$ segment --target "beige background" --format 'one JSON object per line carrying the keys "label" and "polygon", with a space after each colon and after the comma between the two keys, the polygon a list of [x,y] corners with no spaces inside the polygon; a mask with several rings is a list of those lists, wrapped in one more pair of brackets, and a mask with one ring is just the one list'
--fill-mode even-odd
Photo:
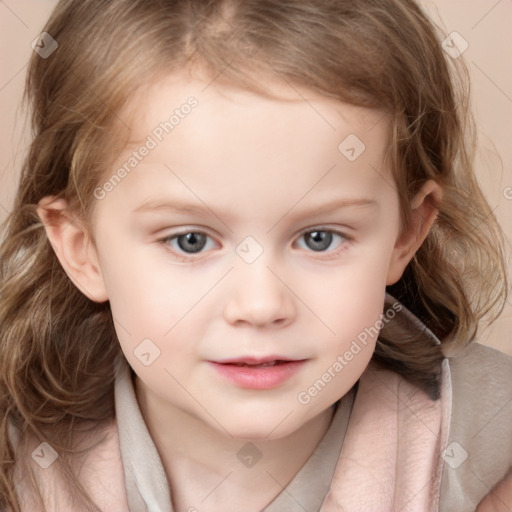
{"label": "beige background", "polygon": [[[512,44],[512,31],[509,26],[512,19],[512,0],[424,0],[423,4],[436,20],[440,20],[447,34],[456,31],[470,44],[463,56],[471,72],[473,101],[480,137],[477,173],[483,188],[510,241],[512,237],[512,62],[510,55]],[[0,222],[4,220],[11,207],[18,173],[28,142],[23,113],[19,108],[28,58],[32,51],[30,44],[37,37],[56,0],[0,0]],[[500,319],[479,335],[480,341],[512,354],[512,294]]]}

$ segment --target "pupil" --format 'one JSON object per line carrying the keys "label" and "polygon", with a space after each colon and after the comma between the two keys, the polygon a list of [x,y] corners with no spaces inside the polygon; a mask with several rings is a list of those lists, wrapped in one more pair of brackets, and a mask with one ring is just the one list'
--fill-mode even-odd
{"label": "pupil", "polygon": [[183,251],[187,252],[197,252],[201,250],[206,243],[206,238],[203,234],[199,233],[188,233],[185,235],[183,235],[178,238],[178,244]]}
{"label": "pupil", "polygon": [[310,248],[316,251],[320,251],[324,250],[329,247],[332,241],[332,233],[325,231],[313,231],[307,235],[308,240],[312,242]]}

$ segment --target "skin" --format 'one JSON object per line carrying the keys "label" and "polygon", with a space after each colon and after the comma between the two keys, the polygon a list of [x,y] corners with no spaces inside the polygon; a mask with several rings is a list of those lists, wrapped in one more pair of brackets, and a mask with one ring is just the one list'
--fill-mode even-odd
{"label": "skin", "polygon": [[[142,413],[158,449],[171,485],[173,503],[177,510],[260,510],[276,497],[308,459],[331,423],[334,403],[350,389],[366,368],[377,340],[369,338],[367,344],[325,388],[307,404],[298,403],[297,395],[318,380],[364,329],[373,326],[383,312],[385,286],[396,282],[428,233],[437,213],[430,199],[440,200],[443,192],[435,182],[427,181],[412,202],[414,208],[410,225],[400,235],[399,200],[385,155],[390,125],[381,112],[351,106],[281,82],[271,84],[279,99],[270,99],[203,78],[172,73],[132,100],[121,116],[132,128],[132,142],[105,175],[106,181],[159,124],[192,95],[199,103],[110,193],[96,202],[92,233],[87,232],[61,199],[45,197],[38,210],[61,264],[76,286],[94,302],[110,301],[121,348],[136,373],[136,392]],[[246,356],[276,355],[307,360],[298,373],[278,387],[265,390],[243,389],[221,377],[207,361]],[[178,244],[179,239],[161,240],[185,232],[202,232],[210,237],[201,252],[188,255]],[[133,213],[144,201],[158,199],[172,205],[176,200],[203,208],[203,213],[163,209],[142,213]],[[350,133],[365,143],[366,150],[352,163],[337,148]],[[235,455],[249,439],[263,454],[257,465],[247,469]],[[253,263],[246,263],[235,250],[248,235],[254,238],[263,252]],[[161,354],[147,367],[133,353],[144,339],[150,339]],[[318,229],[337,231],[325,249],[315,251],[306,233]],[[358,197],[374,201],[374,205],[357,205],[321,212],[327,202]],[[49,207],[61,214],[54,223],[47,221]]]}
{"label": "skin", "polygon": [[512,509],[512,466],[502,481],[498,483],[484,499],[480,503],[476,511],[477,512],[510,512]]}

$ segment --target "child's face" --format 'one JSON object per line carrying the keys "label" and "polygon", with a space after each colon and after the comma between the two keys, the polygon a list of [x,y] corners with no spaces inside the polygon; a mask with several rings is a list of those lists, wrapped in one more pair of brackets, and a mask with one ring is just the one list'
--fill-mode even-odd
{"label": "child's face", "polygon": [[[376,326],[383,310],[385,287],[396,270],[396,243],[399,230],[399,200],[390,171],[384,162],[389,124],[381,113],[345,105],[302,90],[305,100],[285,84],[275,91],[297,101],[288,103],[222,87],[173,75],[138,98],[132,125],[134,145],[123,153],[106,179],[117,173],[111,184],[98,188],[94,227],[98,259],[122,349],[145,389],[171,408],[183,410],[219,431],[243,438],[277,438],[292,432],[334,403],[352,387],[365,368],[374,350]],[[265,358],[302,361],[271,368],[243,368],[218,362],[241,358]],[[157,209],[143,208],[146,203],[165,205]],[[116,171],[133,157],[123,173]],[[175,114],[165,133],[162,126]]]}

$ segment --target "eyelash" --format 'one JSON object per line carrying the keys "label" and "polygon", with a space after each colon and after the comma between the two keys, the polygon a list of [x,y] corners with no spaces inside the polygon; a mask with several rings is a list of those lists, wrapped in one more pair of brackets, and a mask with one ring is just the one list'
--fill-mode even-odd
{"label": "eyelash", "polygon": [[[297,240],[301,240],[305,235],[314,233],[315,232],[325,232],[341,238],[340,246],[336,249],[328,251],[316,251],[309,249],[311,250],[306,251],[315,254],[325,254],[329,256],[323,258],[326,259],[338,256],[347,250],[349,245],[353,243],[353,238],[342,232],[337,231],[324,226],[317,226],[319,227],[310,228],[302,232]],[[186,262],[194,259],[196,255],[202,254],[202,251],[195,253],[178,252],[170,247],[169,242],[173,240],[177,240],[180,236],[184,236],[191,233],[205,235],[210,239],[213,238],[203,231],[190,229],[188,230],[172,234],[157,240],[157,242],[163,245],[165,249],[171,252],[175,255],[180,258],[180,261]]]}

